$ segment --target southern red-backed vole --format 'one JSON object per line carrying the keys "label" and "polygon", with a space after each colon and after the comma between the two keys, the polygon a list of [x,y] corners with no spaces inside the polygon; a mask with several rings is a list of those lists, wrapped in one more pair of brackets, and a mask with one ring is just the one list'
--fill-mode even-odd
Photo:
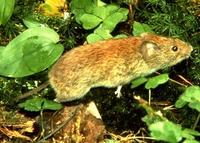
{"label": "southern red-backed vole", "polygon": [[56,100],[62,102],[78,99],[84,96],[91,88],[100,86],[107,87],[115,87],[129,83],[132,80],[140,76],[144,76],[149,74],[157,70],[165,67],[174,65],[179,62],[186,58],[188,58],[193,48],[188,44],[178,39],[173,38],[169,38],[151,34],[145,33],[138,37],[131,37],[120,39],[113,39],[102,41],[92,44],[85,45],[74,48],[68,52],[64,54],[52,68],[49,73],[49,77],[50,83],[56,92]]}

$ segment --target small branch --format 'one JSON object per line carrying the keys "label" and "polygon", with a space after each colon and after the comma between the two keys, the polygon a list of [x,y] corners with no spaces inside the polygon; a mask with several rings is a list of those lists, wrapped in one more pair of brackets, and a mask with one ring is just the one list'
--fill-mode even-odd
{"label": "small branch", "polygon": [[151,89],[149,89],[149,94],[148,105],[151,106]]}
{"label": "small branch", "polygon": [[[170,81],[182,86],[186,87],[188,86],[184,84],[170,78],[169,79]],[[180,75],[177,76],[183,80],[187,83],[191,85],[191,83],[182,76]],[[159,72],[154,72],[159,75],[161,74]],[[181,77],[182,77],[183,78],[181,78]],[[187,81],[188,82],[186,82],[186,81]]]}
{"label": "small branch", "polygon": [[53,131],[42,139],[35,143],[42,143],[46,140],[52,136],[61,129],[68,123],[70,122],[68,121],[71,121],[75,116],[80,108],[78,106],[69,118],[65,118],[67,119],[59,126]]}
{"label": "small branch", "polygon": [[32,95],[37,93],[48,86],[49,84],[48,80],[47,82],[45,82],[39,86],[35,88],[30,91],[23,94],[17,97],[16,96],[16,100],[17,102],[22,99],[26,98]]}
{"label": "small branch", "polygon": [[181,75],[178,75],[178,77],[182,79],[184,81],[190,85],[193,85],[191,82],[186,79]]}
{"label": "small branch", "polygon": [[192,128],[194,131],[200,119],[200,113],[199,113],[195,122]]}
{"label": "small branch", "polygon": [[186,87],[188,86],[177,81],[170,78],[169,81],[170,79],[170,81],[182,86]]}

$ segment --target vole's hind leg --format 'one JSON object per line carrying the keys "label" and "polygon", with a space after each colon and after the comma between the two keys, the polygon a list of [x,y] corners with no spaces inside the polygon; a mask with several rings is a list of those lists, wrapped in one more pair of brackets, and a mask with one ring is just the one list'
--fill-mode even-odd
{"label": "vole's hind leg", "polygon": [[122,95],[121,91],[122,87],[122,85],[118,86],[116,91],[115,92],[117,98],[120,98]]}

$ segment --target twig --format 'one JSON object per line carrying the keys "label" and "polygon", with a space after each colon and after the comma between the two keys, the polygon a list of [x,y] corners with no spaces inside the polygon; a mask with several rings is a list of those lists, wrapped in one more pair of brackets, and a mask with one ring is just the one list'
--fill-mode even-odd
{"label": "twig", "polygon": [[149,89],[149,95],[148,104],[150,107],[151,103],[151,89]]}
{"label": "twig", "polygon": [[170,81],[182,86],[186,87],[188,86],[184,84],[170,78],[169,81],[170,79]]}
{"label": "twig", "polygon": [[[129,132],[124,132],[120,135],[117,135],[113,133],[109,132],[108,131],[108,135],[110,135],[112,139],[113,139],[120,142],[128,142],[132,141],[133,143],[133,141],[138,142],[147,143],[143,140],[152,140],[156,139],[152,137],[138,136],[139,133],[141,133],[140,129],[136,134],[132,133],[133,132],[127,133]],[[124,135],[128,133],[128,135],[124,136]]]}
{"label": "twig", "polygon": [[37,93],[48,86],[49,84],[49,82],[47,81],[45,82],[39,86],[35,88],[30,91],[23,94],[15,98],[17,99],[14,99],[18,102],[20,100],[28,97],[32,95]]}
{"label": "twig", "polygon": [[42,143],[53,135],[61,129],[70,121],[74,118],[77,113],[79,109],[79,108],[78,106],[69,118],[68,118],[59,126],[53,131],[48,135],[46,136],[42,139],[35,143]]}
{"label": "twig", "polygon": [[199,113],[195,122],[192,128],[194,131],[200,119],[200,113]]}
{"label": "twig", "polygon": [[184,81],[190,85],[194,85],[186,79],[181,75],[178,75],[178,77],[182,79]]}
{"label": "twig", "polygon": [[[170,81],[182,86],[187,87],[187,85],[184,84],[170,78],[169,79]],[[180,75],[178,75],[182,80],[184,80],[186,83],[189,83],[191,85],[191,83],[182,76],[180,77]],[[156,74],[160,75],[160,73],[159,72],[155,72]],[[182,78],[181,77],[182,77]],[[186,81],[187,81],[187,82]]]}

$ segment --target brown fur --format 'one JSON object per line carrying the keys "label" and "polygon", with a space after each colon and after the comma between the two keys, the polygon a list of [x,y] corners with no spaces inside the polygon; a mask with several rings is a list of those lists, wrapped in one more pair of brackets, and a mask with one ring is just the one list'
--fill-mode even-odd
{"label": "brown fur", "polygon": [[[132,37],[121,39],[112,39],[98,42],[93,44],[85,45],[77,47],[66,53],[62,56],[58,62],[54,65],[49,73],[49,79],[52,86],[56,92],[57,101],[69,101],[81,98],[92,88],[101,86],[108,87],[114,87],[125,84],[129,82],[135,78],[149,74],[159,69],[161,69],[167,66],[171,66],[175,64],[188,57],[192,51],[192,47],[184,42],[178,39],[168,38],[150,34],[145,33],[140,37]],[[178,47],[178,51],[174,52],[172,49],[173,45]]]}

